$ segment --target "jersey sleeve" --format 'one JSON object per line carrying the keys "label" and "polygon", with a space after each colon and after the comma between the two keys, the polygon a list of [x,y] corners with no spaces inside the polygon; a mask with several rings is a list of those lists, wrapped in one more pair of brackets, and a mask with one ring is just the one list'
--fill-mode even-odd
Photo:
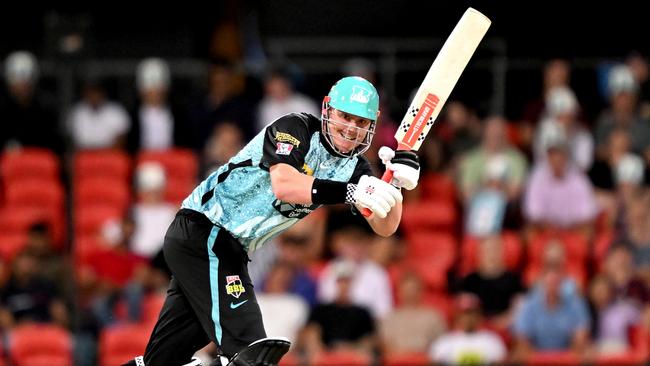
{"label": "jersey sleeve", "polygon": [[373,171],[368,160],[363,156],[359,156],[355,169],[352,175],[349,180],[349,183],[357,184],[361,177],[361,176],[366,175],[375,176]]}
{"label": "jersey sleeve", "polygon": [[299,116],[294,114],[290,114],[282,117],[266,127],[263,146],[262,165],[268,168],[276,164],[283,163],[288,164],[299,170],[303,167],[305,161],[305,157],[309,150],[310,136],[310,132],[307,123]]}

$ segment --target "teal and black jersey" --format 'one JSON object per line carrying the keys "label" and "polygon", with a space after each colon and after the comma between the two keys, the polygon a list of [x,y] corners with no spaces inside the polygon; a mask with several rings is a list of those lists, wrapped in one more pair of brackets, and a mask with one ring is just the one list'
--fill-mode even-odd
{"label": "teal and black jersey", "polygon": [[372,171],[366,157],[343,158],[337,156],[323,139],[320,120],[308,113],[285,115],[269,125],[249,142],[240,152],[201,183],[182,203],[182,208],[188,208],[202,213],[216,225],[228,231],[248,250],[255,250],[317,208],[319,205],[304,205],[287,203],[278,200],[272,192],[269,170],[271,166],[281,163],[289,164],[305,174],[318,178],[336,181],[357,183],[362,175],[371,175]]}

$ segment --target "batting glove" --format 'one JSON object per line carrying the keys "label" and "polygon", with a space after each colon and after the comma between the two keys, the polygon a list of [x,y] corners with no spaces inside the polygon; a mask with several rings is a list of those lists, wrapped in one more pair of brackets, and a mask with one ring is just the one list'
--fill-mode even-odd
{"label": "batting glove", "polygon": [[367,208],[380,218],[385,218],[395,204],[402,201],[403,198],[401,193],[396,187],[373,176],[363,175],[360,179],[357,185],[351,184],[348,185],[348,202],[356,205],[358,209]]}
{"label": "batting glove", "polygon": [[415,152],[406,150],[399,150],[395,151],[389,147],[384,146],[379,149],[379,156],[385,166],[389,170],[393,171],[393,176],[391,184],[399,188],[410,190],[414,189],[417,185],[419,179],[420,169],[419,160],[417,155]]}

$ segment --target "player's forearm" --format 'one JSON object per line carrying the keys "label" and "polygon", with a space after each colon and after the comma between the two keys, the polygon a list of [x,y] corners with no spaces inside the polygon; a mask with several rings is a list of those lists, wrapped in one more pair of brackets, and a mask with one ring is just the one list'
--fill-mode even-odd
{"label": "player's forearm", "polygon": [[290,165],[281,163],[274,165],[270,168],[271,184],[274,195],[281,201],[294,204],[312,204],[311,188],[313,184],[314,178],[300,172]]}
{"label": "player's forearm", "polygon": [[386,237],[390,236],[395,233],[398,227],[401,220],[402,208],[402,203],[398,201],[385,218],[380,218],[375,215],[374,214],[366,219],[373,230],[378,235]]}

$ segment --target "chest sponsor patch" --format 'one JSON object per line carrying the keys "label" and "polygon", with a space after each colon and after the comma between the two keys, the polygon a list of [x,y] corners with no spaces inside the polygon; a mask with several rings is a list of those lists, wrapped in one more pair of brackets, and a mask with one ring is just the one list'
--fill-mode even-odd
{"label": "chest sponsor patch", "polygon": [[279,142],[288,143],[297,147],[299,146],[300,142],[299,140],[290,134],[282,132],[276,132],[275,138],[277,142]]}
{"label": "chest sponsor patch", "polygon": [[291,152],[294,147],[294,145],[286,143],[279,142],[275,145],[277,146],[276,153],[276,154],[281,155],[290,155]]}

